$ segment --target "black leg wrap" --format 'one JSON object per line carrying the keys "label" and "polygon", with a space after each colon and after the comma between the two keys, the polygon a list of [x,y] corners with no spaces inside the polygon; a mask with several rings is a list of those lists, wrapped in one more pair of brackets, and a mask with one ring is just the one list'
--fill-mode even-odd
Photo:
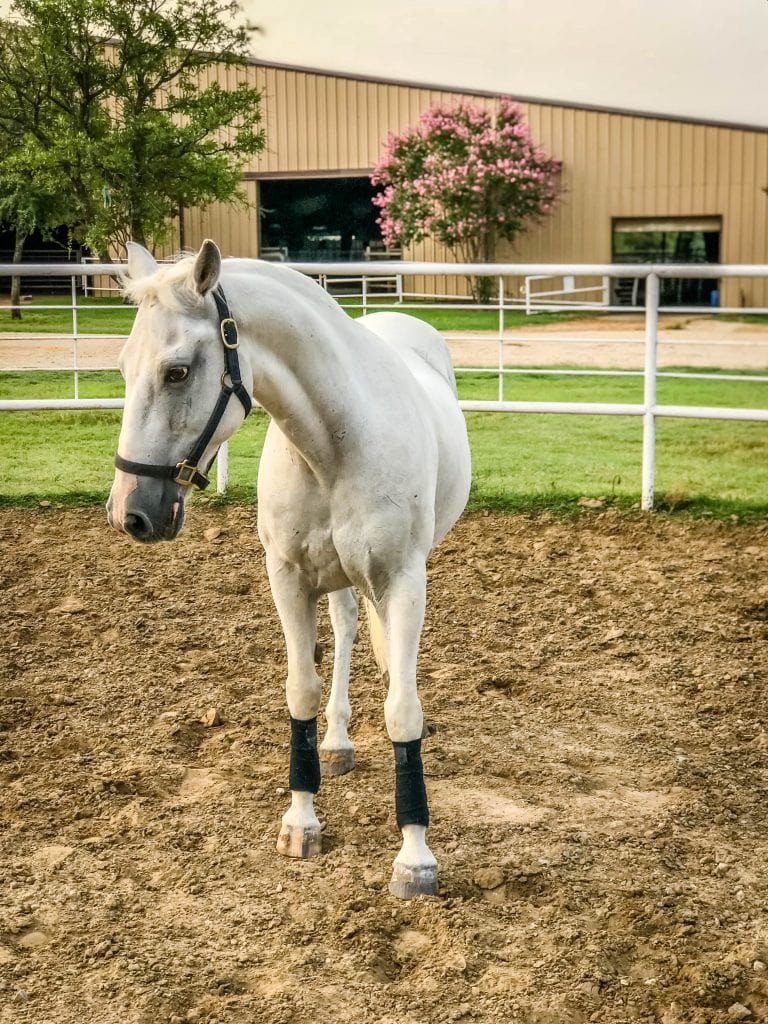
{"label": "black leg wrap", "polygon": [[425,826],[429,825],[429,817],[421,754],[421,738],[406,742],[393,742],[396,778],[396,816],[398,828],[402,829],[403,825],[416,824]]}
{"label": "black leg wrap", "polygon": [[317,739],[317,717],[307,720],[297,720],[291,717],[291,749],[289,779],[290,790],[317,793],[320,787],[320,768]]}

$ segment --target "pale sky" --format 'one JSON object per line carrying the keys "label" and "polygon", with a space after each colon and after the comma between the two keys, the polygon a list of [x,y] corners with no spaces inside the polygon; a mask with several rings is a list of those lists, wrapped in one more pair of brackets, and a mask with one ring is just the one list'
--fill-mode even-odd
{"label": "pale sky", "polygon": [[521,97],[538,98],[768,127],[768,0],[441,0],[253,0],[242,0],[248,18],[263,29],[253,40],[254,55],[263,60],[393,79],[507,93]]}

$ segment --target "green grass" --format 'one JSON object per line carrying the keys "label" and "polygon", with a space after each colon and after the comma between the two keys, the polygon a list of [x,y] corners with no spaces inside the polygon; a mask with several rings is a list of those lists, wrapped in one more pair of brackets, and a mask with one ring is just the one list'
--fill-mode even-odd
{"label": "green grass", "polygon": [[[12,371],[0,372],[0,399],[41,399],[70,398],[74,397],[73,375],[71,371]],[[111,398],[124,396],[124,383],[118,370],[88,371],[79,372],[79,397],[84,398]],[[4,436],[0,425],[0,437]]]}
{"label": "green grass", "polygon": [[[370,300],[367,312],[392,311],[406,313],[429,323],[440,331],[451,331],[455,332],[484,330],[497,331],[499,326],[499,315],[498,310],[449,307],[437,309],[420,308],[420,303],[407,303],[402,305],[378,298]],[[584,312],[571,312],[541,313],[529,317],[523,309],[505,309],[504,322],[507,329],[524,326],[541,325],[584,319],[592,319],[600,314],[594,311]],[[353,318],[363,315],[363,310],[357,304],[358,300],[342,300],[341,304]]]}
{"label": "green grass", "polygon": [[[456,307],[460,304],[441,309],[420,308],[422,304],[417,301],[402,305],[392,302],[391,297],[373,296],[368,299],[369,311],[393,310],[408,313],[430,323],[440,331],[498,330],[499,311]],[[71,296],[67,295],[36,297],[22,309],[22,321],[13,321],[9,310],[0,307],[0,332],[45,333],[69,333],[72,327],[71,311],[52,308],[58,304],[70,304]],[[135,314],[135,308],[129,305],[121,306],[120,296],[78,297],[78,329],[81,334],[129,334]],[[526,326],[541,325],[599,317],[600,311],[568,311],[527,315],[522,308],[505,310],[505,324],[508,329]],[[768,323],[768,315],[720,315],[724,320],[755,323]],[[341,299],[341,303],[352,317],[359,317],[364,312],[359,306],[360,299]],[[708,311],[704,308],[701,315],[707,315]],[[661,321],[662,327],[666,316],[662,315]],[[111,306],[120,307],[115,309],[104,308]]]}
{"label": "green grass", "polygon": [[[534,372],[505,374],[504,399],[512,401],[546,401],[637,404],[643,401],[643,376],[628,376],[612,377],[597,375],[559,376]],[[737,381],[701,380],[684,380],[660,377],[657,382],[657,403],[663,405],[684,404],[698,406],[711,406],[765,408],[768,403],[768,383],[749,378],[766,375],[761,373],[741,372]],[[496,399],[498,395],[498,374],[494,371],[459,374],[460,398],[481,400]],[[685,372],[685,368],[665,368],[665,372]],[[713,370],[712,373],[734,373]]]}
{"label": "green grass", "polygon": [[[474,466],[473,503],[498,507],[571,507],[579,496],[598,497],[623,506],[638,502],[642,453],[642,423],[640,417],[524,414],[508,416],[468,412]],[[723,515],[765,516],[768,510],[768,423],[658,418],[656,428],[656,488],[658,505]],[[643,378],[584,376],[560,378],[541,374],[508,375],[504,395],[507,400],[642,404]],[[765,408],[768,403],[768,383],[750,380],[751,373],[736,381],[659,379],[656,400],[663,405],[702,405]],[[461,383],[462,398],[493,399],[498,395],[498,377],[494,374],[465,375]]]}
{"label": "green grass", "polygon": [[[12,321],[10,311],[0,308],[0,332],[45,333],[69,333],[72,328],[72,318],[70,310],[52,308],[59,304],[70,304],[70,295],[38,297],[23,308],[21,321]],[[423,309],[417,304],[404,307],[384,298],[373,298],[368,311],[391,310],[405,312],[427,321],[440,330],[498,330],[498,312],[491,310],[465,309]],[[135,308],[129,305],[121,306],[119,296],[82,298],[78,296],[78,329],[80,334],[129,334],[135,314]],[[532,318],[527,316],[523,310],[505,310],[505,323],[508,328],[534,324],[539,325],[592,317],[594,313],[571,312],[538,314]],[[351,317],[359,317],[364,311],[352,305],[352,300],[342,300],[343,304]],[[119,306],[116,310],[104,307]]]}
{"label": "green grass", "polygon": [[[22,309],[22,320],[12,320],[10,311],[0,307],[0,332],[35,333],[70,333],[72,329],[72,315],[70,310],[51,308],[61,304],[70,304],[71,295],[39,297]],[[129,334],[136,312],[134,307],[121,304],[120,296],[84,298],[78,295],[78,333],[83,334]],[[110,306],[120,307],[115,309],[103,308]]]}
{"label": "green grass", "polygon": [[[639,499],[642,429],[639,417],[612,416],[467,413],[473,456],[472,506],[530,510],[544,508],[574,511],[581,496],[604,499],[621,507],[632,507]],[[702,514],[763,518],[768,514],[768,423],[660,419],[657,423],[657,493],[660,507],[683,508]],[[27,503],[44,499],[70,502],[104,500],[109,489],[120,421],[120,412],[11,412],[0,416],[0,503]],[[641,403],[642,378],[581,376],[570,378],[530,373],[508,376],[504,392],[507,399]],[[659,380],[659,403],[766,407],[768,384],[745,378],[735,382]],[[267,421],[265,414],[254,413],[230,443],[230,498],[252,501],[259,455]],[[71,397],[71,373],[0,373],[0,397]],[[81,372],[81,397],[112,397],[122,395],[122,380],[115,371]],[[490,373],[459,375],[459,385],[462,398],[496,398],[497,376]]]}
{"label": "green grass", "polygon": [[751,313],[747,314],[734,313],[730,314],[720,314],[719,319],[732,322],[765,324],[768,323],[768,314],[757,314]]}

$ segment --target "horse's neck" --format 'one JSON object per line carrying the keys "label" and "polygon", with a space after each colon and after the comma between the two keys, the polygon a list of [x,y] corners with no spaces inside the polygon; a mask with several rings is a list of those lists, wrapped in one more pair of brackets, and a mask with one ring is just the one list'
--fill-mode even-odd
{"label": "horse's neck", "polygon": [[238,275],[237,284],[238,319],[253,373],[253,394],[308,463],[321,476],[333,466],[336,455],[334,436],[347,429],[351,412],[350,405],[361,401],[354,390],[344,386],[344,380],[351,372],[349,352],[355,343],[355,325],[331,300],[304,290],[290,277],[284,285],[279,276]]}

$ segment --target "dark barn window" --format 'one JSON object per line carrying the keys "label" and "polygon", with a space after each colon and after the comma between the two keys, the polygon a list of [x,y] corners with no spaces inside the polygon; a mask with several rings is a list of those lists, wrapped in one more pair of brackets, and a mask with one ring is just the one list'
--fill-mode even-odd
{"label": "dark barn window", "polygon": [[[664,263],[693,264],[720,263],[721,221],[719,217],[654,219],[653,218],[617,219],[613,221],[612,250],[614,263]],[[660,280],[662,306],[715,306],[719,304],[719,281],[715,278],[677,278]],[[628,278],[615,281],[615,304],[642,304],[644,300],[644,282]]]}
{"label": "dark barn window", "polygon": [[291,261],[355,261],[381,252],[381,235],[376,221],[378,212],[371,202],[377,190],[365,176],[349,177],[284,179],[262,179],[259,183],[259,199],[261,234],[260,251],[261,257]]}

